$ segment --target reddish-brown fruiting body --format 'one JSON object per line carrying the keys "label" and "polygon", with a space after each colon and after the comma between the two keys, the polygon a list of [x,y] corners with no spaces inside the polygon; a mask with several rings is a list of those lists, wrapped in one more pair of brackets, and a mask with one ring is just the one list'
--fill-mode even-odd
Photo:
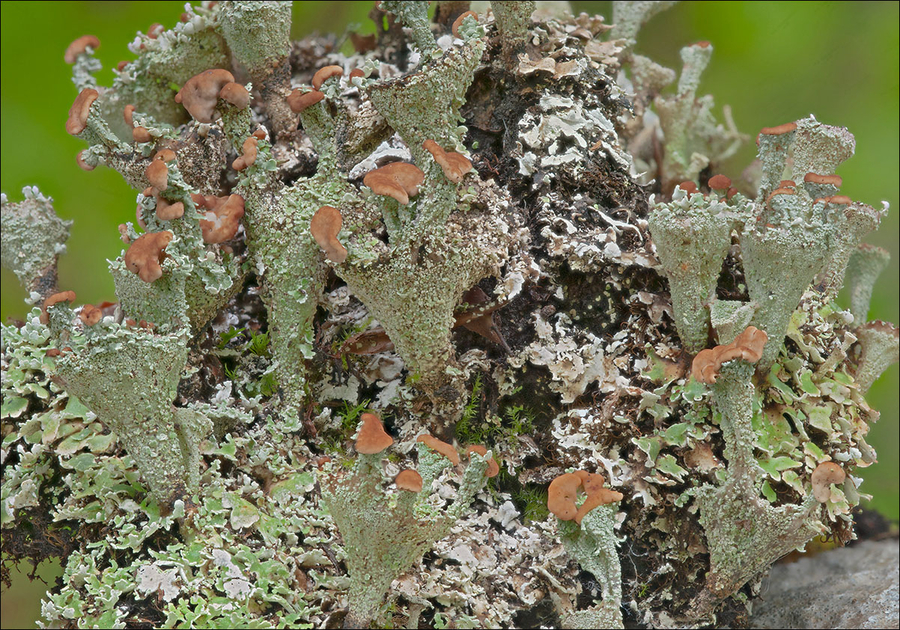
{"label": "reddish-brown fruiting body", "polygon": [[137,238],[130,246],[125,255],[126,268],[139,276],[142,281],[150,283],[160,278],[163,274],[161,264],[165,256],[165,249],[173,237],[173,233],[168,231],[146,233]]}
{"label": "reddish-brown fruiting body", "polygon": [[321,101],[324,97],[324,93],[317,90],[302,92],[299,90],[293,90],[287,98],[288,105],[294,113],[299,113],[311,106]]}
{"label": "reddish-brown fruiting body", "polygon": [[68,64],[74,64],[78,56],[85,52],[88,46],[95,51],[100,47],[100,41],[96,36],[90,35],[85,35],[73,41],[67,48],[64,55],[64,61]]}
{"label": "reddish-brown fruiting body", "polygon": [[183,105],[195,120],[202,123],[211,123],[217,115],[215,108],[217,104],[220,91],[228,84],[234,82],[234,77],[229,71],[222,69],[212,69],[200,73],[189,79],[175,97],[175,102]]}
{"label": "reddish-brown fruiting body", "polygon": [[452,445],[442,441],[435,437],[428,434],[419,435],[416,441],[424,444],[429,448],[439,453],[451,461],[454,466],[460,464],[460,458],[458,453]]}
{"label": "reddish-brown fruiting body", "polygon": [[338,241],[337,236],[342,226],[342,217],[339,210],[330,206],[322,206],[313,216],[310,223],[310,231],[317,244],[325,253],[327,259],[338,264],[342,263],[346,260],[348,253],[346,248]]}
{"label": "reddish-brown fruiting body", "polygon": [[343,70],[341,66],[331,65],[319,69],[313,76],[311,84],[315,90],[320,90],[325,81],[334,77],[341,77],[343,74]]}
{"label": "reddish-brown fruiting body", "polygon": [[421,492],[423,485],[423,481],[421,475],[413,469],[407,469],[400,472],[395,479],[395,483],[400,489],[416,493]]}
{"label": "reddish-brown fruiting body", "polygon": [[390,447],[393,443],[393,438],[386,432],[382,423],[376,414],[368,413],[363,413],[361,417],[362,423],[355,445],[358,453],[363,454],[376,454]]}
{"label": "reddish-brown fruiting body", "polygon": [[74,302],[76,299],[76,295],[74,291],[66,291],[53,294],[45,299],[42,305],[42,313],[39,320],[45,325],[49,323],[49,317],[48,308],[61,302]]}
{"label": "reddish-brown fruiting body", "polygon": [[98,91],[92,88],[86,88],[79,93],[69,111],[69,116],[66,125],[66,130],[70,135],[77,136],[85,130],[90,108],[99,95]]}

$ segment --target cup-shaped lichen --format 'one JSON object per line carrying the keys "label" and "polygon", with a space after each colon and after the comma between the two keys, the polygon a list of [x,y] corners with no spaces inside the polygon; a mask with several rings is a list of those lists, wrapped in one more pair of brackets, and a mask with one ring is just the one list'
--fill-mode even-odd
{"label": "cup-shaped lichen", "polygon": [[422,484],[420,491],[388,487],[389,480],[383,478],[380,454],[359,455],[351,471],[333,471],[322,476],[322,497],[343,539],[350,579],[349,601],[351,606],[344,627],[365,627],[376,618],[392,582],[412,567],[434,543],[447,535],[451,527],[469,506],[477,491],[483,486],[490,457],[473,454],[460,479],[455,498],[449,505],[443,505],[434,494],[433,483],[452,462],[421,443],[418,450],[418,466]]}
{"label": "cup-shaped lichen", "polygon": [[710,199],[699,193],[689,194],[679,187],[675,191],[671,202],[655,206],[649,218],[650,226],[664,275],[668,278],[678,332],[686,349],[691,353],[696,353],[707,346],[709,334],[708,306],[712,301],[722,265],[731,244],[731,232],[740,209],[730,207],[724,199]]}
{"label": "cup-shaped lichen", "polygon": [[167,502],[184,496],[189,490],[189,479],[196,481],[197,471],[189,470],[189,464],[197,465],[197,459],[188,455],[198,449],[193,431],[182,426],[173,404],[177,388],[188,354],[186,331],[162,335],[146,330],[111,324],[97,324],[104,330],[91,331],[86,340],[61,355],[58,365],[58,374],[68,391],[82,402],[116,433],[128,453],[137,462],[139,469],[157,498]]}

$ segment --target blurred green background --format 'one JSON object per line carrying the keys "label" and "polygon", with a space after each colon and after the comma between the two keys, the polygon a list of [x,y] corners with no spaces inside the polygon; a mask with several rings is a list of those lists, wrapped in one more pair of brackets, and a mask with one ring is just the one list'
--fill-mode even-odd
{"label": "blurred green background", "polygon": [[[866,240],[890,250],[894,259],[877,286],[869,318],[898,322],[898,259],[898,212],[898,117],[898,6],[897,2],[706,2],[681,4],[655,17],[642,31],[637,51],[669,67],[680,69],[679,48],[699,40],[709,40],[716,49],[700,90],[714,95],[718,109],[730,103],[739,130],[754,135],[763,126],[772,126],[813,114],[822,122],[848,127],[857,139],[856,156],[838,170],[845,182],[841,193],[876,206],[886,199],[893,209],[879,231]],[[20,200],[23,185],[38,185],[44,194],[54,197],[56,210],[63,218],[76,220],[60,270],[61,287],[77,291],[79,303],[113,300],[113,286],[105,264],[122,250],[115,225],[134,219],[135,195],[117,173],[100,167],[89,174],[76,167],[75,156],[86,145],[64,133],[67,111],[76,94],[61,55],[70,41],[88,32],[101,38],[97,56],[105,66],[98,76],[101,85],[110,85],[117,61],[134,58],[126,47],[138,30],[145,32],[155,21],[173,27],[183,9],[183,2],[1,2],[0,7],[0,100],[2,104],[2,189],[12,201]],[[883,416],[870,432],[870,442],[879,453],[879,463],[865,471],[863,491],[874,495],[873,506],[894,521],[898,519],[898,370],[896,365],[872,388],[868,400]],[[295,2],[293,36],[299,38],[316,31],[342,33],[356,22],[359,32],[374,32],[366,17],[372,2]],[[30,584],[22,575],[2,598],[2,627],[32,627],[39,615],[40,581]],[[23,293],[12,273],[2,270],[2,319],[24,315]],[[754,158],[754,146],[749,146],[722,171],[733,178]],[[601,13],[611,19],[611,2],[571,2],[575,12]],[[59,566],[46,566],[40,572],[50,584],[60,572]]]}

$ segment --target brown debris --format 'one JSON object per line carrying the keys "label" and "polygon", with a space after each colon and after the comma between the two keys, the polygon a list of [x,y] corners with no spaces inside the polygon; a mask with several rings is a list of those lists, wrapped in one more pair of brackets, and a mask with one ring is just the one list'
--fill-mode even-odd
{"label": "brown debris", "polygon": [[835,462],[829,461],[820,464],[815,468],[812,474],[811,479],[814,496],[819,503],[827,503],[831,496],[831,484],[842,484],[847,476],[842,468]]}
{"label": "brown debris", "polygon": [[377,46],[377,38],[375,34],[365,35],[361,35],[354,32],[351,32],[349,36],[352,44],[356,53],[361,54],[374,50]]}
{"label": "brown debris", "polygon": [[394,350],[394,345],[383,328],[379,326],[369,330],[363,331],[350,336],[344,342],[338,351],[342,354],[346,353],[360,355],[371,355]]}

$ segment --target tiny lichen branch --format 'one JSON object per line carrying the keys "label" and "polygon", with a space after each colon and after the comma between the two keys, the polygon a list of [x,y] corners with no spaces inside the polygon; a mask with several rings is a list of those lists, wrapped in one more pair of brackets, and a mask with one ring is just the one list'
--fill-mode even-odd
{"label": "tiny lichen branch", "polygon": [[621,568],[617,549],[615,532],[617,505],[601,505],[586,514],[579,528],[571,522],[560,522],[561,538],[568,553],[577,560],[582,569],[591,573],[598,581],[601,587],[602,599],[591,608],[563,613],[562,620],[562,628],[622,628],[623,624],[621,607],[622,591]]}
{"label": "tiny lichen branch", "polygon": [[[602,598],[596,605],[585,610],[573,610],[572,602],[558,601],[563,628],[622,628],[623,624],[621,609],[622,589],[621,568],[618,555],[614,530],[617,522],[618,503],[623,498],[623,494],[604,488],[605,480],[601,474],[590,474],[583,470],[558,476],[552,483],[548,491],[547,507],[558,519],[560,537],[567,552],[576,560],[582,569],[591,573],[599,582]],[[575,504],[579,488],[583,488],[586,495],[580,505]]]}
{"label": "tiny lichen branch", "polygon": [[531,18],[536,6],[534,1],[510,2],[497,1],[490,4],[502,42],[503,57],[508,68],[512,70],[518,65],[518,55],[524,51],[531,25]]}
{"label": "tiny lichen branch", "polygon": [[741,359],[723,367],[721,376],[714,385],[714,402],[720,418],[723,435],[726,443],[725,456],[728,462],[726,480],[722,486],[703,486],[697,492],[700,521],[704,528],[710,554],[710,572],[706,580],[706,590],[698,599],[695,611],[697,618],[710,614],[714,602],[733,594],[746,582],[791,550],[802,546],[814,536],[822,532],[822,527],[812,516],[812,511],[818,504],[811,493],[802,505],[786,505],[776,508],[760,496],[759,489],[763,475],[753,455],[753,430],[751,420],[755,390],[752,380],[754,370],[751,364]]}

